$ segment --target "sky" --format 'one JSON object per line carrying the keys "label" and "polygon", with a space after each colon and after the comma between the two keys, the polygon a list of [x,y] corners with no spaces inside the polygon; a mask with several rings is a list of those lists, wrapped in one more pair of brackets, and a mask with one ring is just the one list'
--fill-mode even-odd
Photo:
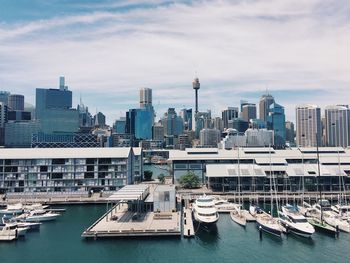
{"label": "sky", "polygon": [[159,119],[168,107],[183,108],[194,108],[194,93],[191,83],[196,75],[202,84],[199,93],[199,110],[204,111],[211,108],[214,116],[220,116],[222,110],[230,106],[238,106],[241,99],[257,104],[260,96],[267,91],[275,97],[276,102],[285,107],[287,120],[295,120],[295,105],[306,103],[315,104],[322,107],[332,104],[350,104],[350,0],[219,0],[203,1],[121,0],[117,1],[107,0],[0,0],[0,89],[24,95],[28,103],[35,104],[35,88],[58,88],[58,80],[61,75],[66,76],[66,83],[73,92],[74,107],[79,103],[80,97],[93,114],[97,111],[104,112],[110,125],[117,117],[124,116],[128,109],[138,107],[139,88],[144,87],[153,88],[153,103]]}

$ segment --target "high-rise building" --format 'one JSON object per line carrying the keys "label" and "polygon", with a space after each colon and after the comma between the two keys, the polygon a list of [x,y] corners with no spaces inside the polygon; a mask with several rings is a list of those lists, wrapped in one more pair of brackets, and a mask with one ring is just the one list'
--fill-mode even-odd
{"label": "high-rise building", "polygon": [[269,109],[270,105],[274,103],[274,98],[272,95],[268,94],[265,94],[261,96],[259,103],[259,118],[266,122],[267,121],[267,117],[269,112]]}
{"label": "high-rise building", "polygon": [[68,133],[77,132],[79,128],[79,114],[77,110],[72,108],[72,92],[68,90],[67,85],[62,89],[36,89],[36,118],[41,124],[41,132],[49,134],[52,133]]}
{"label": "high-rise building", "polygon": [[143,109],[130,109],[126,114],[126,133],[128,134],[132,134],[136,140],[147,140],[152,139],[152,128],[154,121],[154,114],[153,109],[141,108]]}
{"label": "high-rise building", "polygon": [[98,112],[94,117],[94,126],[98,126],[98,127],[102,128],[106,127],[106,119],[105,115],[101,112]]}
{"label": "high-rise building", "polygon": [[7,106],[8,104],[8,97],[10,96],[10,92],[6,91],[0,91],[0,102]]}
{"label": "high-rise building", "polygon": [[249,123],[246,121],[240,118],[235,118],[233,119],[228,121],[228,128],[231,128],[236,130],[241,133],[244,133],[249,127]]}
{"label": "high-rise building", "polygon": [[93,122],[93,118],[90,112],[89,111],[88,107],[83,104],[82,99],[80,99],[80,103],[77,107],[77,109],[79,116],[79,124],[80,128],[85,127],[92,127],[94,123]]}
{"label": "high-rise building", "polygon": [[179,116],[177,116],[177,114],[174,108],[169,108],[167,112],[166,112],[164,116],[161,120],[161,122],[164,127],[164,135],[171,136],[177,136],[183,133],[183,119]]}
{"label": "high-rise building", "polygon": [[126,119],[125,117],[121,117],[117,120],[116,120],[113,126],[113,129],[115,133],[117,133],[121,134],[125,133],[126,123]]}
{"label": "high-rise building", "polygon": [[0,128],[4,128],[5,123],[7,123],[8,119],[8,109],[7,105],[1,102],[0,103]]}
{"label": "high-rise building", "polygon": [[212,120],[213,122],[213,128],[219,130],[221,132],[223,132],[224,128],[223,122],[221,118],[220,117],[216,117]]}
{"label": "high-rise building", "polygon": [[158,123],[154,124],[154,125],[152,129],[152,138],[153,140],[157,140],[164,141],[164,127],[161,123]]}
{"label": "high-rise building", "polygon": [[199,138],[200,134],[200,131],[203,129],[211,129],[212,127],[211,111],[209,110],[206,112],[199,112],[196,114],[195,127],[195,134],[196,138]]}
{"label": "high-rise building", "polygon": [[31,146],[33,134],[39,133],[38,132],[40,128],[40,124],[36,121],[12,121],[10,122],[5,124],[5,147],[20,148],[30,148]]}
{"label": "high-rise building", "polygon": [[284,148],[285,146],[286,135],[285,126],[285,120],[284,107],[276,103],[274,103],[270,105],[269,110],[269,114],[267,118],[267,125],[269,129],[274,131],[274,144],[275,148]]}
{"label": "high-rise building", "polygon": [[24,111],[24,97],[23,95],[15,94],[10,94],[8,98],[8,108],[13,111]]}
{"label": "high-rise building", "polygon": [[217,147],[219,142],[220,142],[221,137],[221,133],[219,130],[215,129],[202,129],[200,132],[200,143],[202,147]]}
{"label": "high-rise building", "polygon": [[238,108],[236,107],[228,107],[228,108],[222,111],[222,117],[224,128],[225,129],[229,128],[228,122],[233,119],[238,118]]}
{"label": "high-rise building", "polygon": [[299,147],[314,147],[317,145],[321,145],[322,132],[321,123],[321,111],[319,107],[315,105],[310,105],[306,104],[304,105],[300,105],[296,107],[296,142]]}
{"label": "high-rise building", "polygon": [[192,109],[187,109],[185,108],[180,110],[180,115],[182,118],[184,122],[184,130],[192,130],[192,120],[193,122],[192,115]]}
{"label": "high-rise building", "polygon": [[349,146],[349,117],[350,112],[348,108],[344,106],[335,105],[325,107],[325,118],[326,122],[325,129],[326,146],[330,146],[334,147],[338,146],[345,147]]}
{"label": "high-rise building", "polygon": [[242,110],[241,115],[242,119],[248,122],[252,119],[256,119],[256,104],[250,103],[246,103],[246,104],[242,106]]}
{"label": "high-rise building", "polygon": [[139,92],[140,92],[140,108],[151,108],[152,106],[152,89],[148,88],[141,88]]}
{"label": "high-rise building", "polygon": [[195,78],[193,82],[192,83],[193,88],[195,91],[195,118],[198,112],[198,91],[200,88],[200,83],[198,78]]}
{"label": "high-rise building", "polygon": [[295,132],[294,123],[289,121],[286,121],[285,125],[286,129],[286,143],[287,141],[290,145],[294,145],[295,143]]}

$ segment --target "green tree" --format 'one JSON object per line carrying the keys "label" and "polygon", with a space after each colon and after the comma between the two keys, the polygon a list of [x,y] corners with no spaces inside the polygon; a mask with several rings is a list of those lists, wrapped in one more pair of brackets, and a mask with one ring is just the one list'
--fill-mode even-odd
{"label": "green tree", "polygon": [[184,188],[198,188],[200,184],[200,180],[199,180],[198,176],[195,175],[194,172],[191,171],[186,174],[182,175],[179,180],[180,185]]}
{"label": "green tree", "polygon": [[164,174],[160,174],[158,177],[158,179],[160,182],[160,183],[164,184],[165,182],[165,178]]}
{"label": "green tree", "polygon": [[144,180],[147,181],[151,181],[152,179],[153,172],[148,170],[144,171]]}

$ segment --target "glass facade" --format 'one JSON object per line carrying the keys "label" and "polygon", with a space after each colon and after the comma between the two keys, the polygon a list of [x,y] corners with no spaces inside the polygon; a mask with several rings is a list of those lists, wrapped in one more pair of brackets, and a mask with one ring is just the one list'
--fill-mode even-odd
{"label": "glass facade", "polygon": [[274,103],[270,105],[269,110],[269,114],[267,118],[268,128],[274,131],[274,146],[277,148],[283,148],[285,147],[286,135],[285,120],[284,107],[276,103]]}

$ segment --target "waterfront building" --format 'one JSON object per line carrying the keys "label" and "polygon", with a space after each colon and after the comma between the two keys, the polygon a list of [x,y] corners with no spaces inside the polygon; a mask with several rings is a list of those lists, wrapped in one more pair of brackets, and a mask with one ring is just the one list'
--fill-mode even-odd
{"label": "waterfront building", "polygon": [[117,120],[116,120],[113,126],[113,131],[116,133],[125,133],[126,123],[126,117],[121,117]]}
{"label": "waterfront building", "polygon": [[286,142],[288,142],[290,146],[294,146],[295,142],[295,134],[294,123],[289,121],[286,121],[285,125],[286,133]]}
{"label": "waterfront building", "polygon": [[262,95],[259,102],[259,118],[264,121],[265,121],[266,123],[269,112],[270,105],[274,103],[274,97],[271,95],[267,93],[267,94]]}
{"label": "waterfront building", "polygon": [[50,149],[43,148],[39,149],[0,149],[0,192],[47,192],[58,191],[60,192],[98,190],[116,190],[123,186],[134,183],[135,179],[135,175],[134,171],[137,166],[139,174],[142,170],[140,159],[134,158],[137,154],[142,159],[141,151],[134,148],[78,148],[70,149],[62,148]]}
{"label": "waterfront building", "polygon": [[241,117],[242,119],[248,122],[252,119],[256,119],[256,104],[250,103],[246,103],[242,106]]}
{"label": "waterfront building", "polygon": [[325,145],[331,147],[338,146],[345,147],[349,146],[349,135],[350,137],[349,125],[350,111],[348,107],[339,105],[332,106],[327,106],[325,109]]}
{"label": "waterfront building", "polygon": [[36,121],[12,121],[5,124],[5,141],[4,143],[5,147],[16,148],[30,148],[32,144],[32,138],[33,134],[37,134],[40,129],[40,123]]}
{"label": "waterfront building", "polygon": [[314,147],[318,144],[320,147],[321,143],[322,133],[321,114],[321,110],[317,105],[303,104],[305,105],[300,105],[296,107],[296,142],[299,147]]}
{"label": "waterfront building", "polygon": [[237,118],[238,118],[238,108],[236,107],[228,107],[228,108],[222,111],[222,116],[223,124],[224,128],[230,128],[229,125],[229,121],[234,119]]}
{"label": "waterfront building", "polygon": [[268,129],[273,130],[274,132],[274,147],[277,148],[284,148],[285,146],[285,139],[286,135],[285,128],[285,120],[284,107],[274,102],[270,105],[268,114],[267,119]]}
{"label": "waterfront building", "polygon": [[[269,176],[271,171],[276,181],[276,190],[281,193],[287,191],[294,192],[300,194],[303,181],[305,185],[305,191],[310,192],[317,192],[317,180],[320,179],[320,185],[323,191],[339,191],[339,178],[340,176],[347,190],[350,186],[350,149],[346,149],[338,147],[319,147],[321,177],[318,179],[317,156],[317,152],[315,147],[301,148],[293,148],[289,150],[275,149],[267,147],[261,148],[245,147],[247,148],[239,148],[239,155],[237,148],[233,150],[229,150],[210,148],[191,148],[184,151],[176,150],[169,150],[169,159],[173,172],[174,179],[177,180],[183,175],[190,171],[197,175],[209,188],[215,191],[233,191],[237,190],[238,175],[240,175],[242,190],[253,192],[257,191],[262,192],[270,192],[270,187]],[[238,172],[238,159],[240,172]]]}
{"label": "waterfront building", "polygon": [[8,96],[8,108],[13,111],[24,111],[24,96],[22,95],[16,94],[12,94]]}
{"label": "waterfront building", "polygon": [[217,147],[219,142],[220,142],[221,137],[221,133],[219,130],[215,129],[202,129],[200,132],[200,143],[202,147]]}

